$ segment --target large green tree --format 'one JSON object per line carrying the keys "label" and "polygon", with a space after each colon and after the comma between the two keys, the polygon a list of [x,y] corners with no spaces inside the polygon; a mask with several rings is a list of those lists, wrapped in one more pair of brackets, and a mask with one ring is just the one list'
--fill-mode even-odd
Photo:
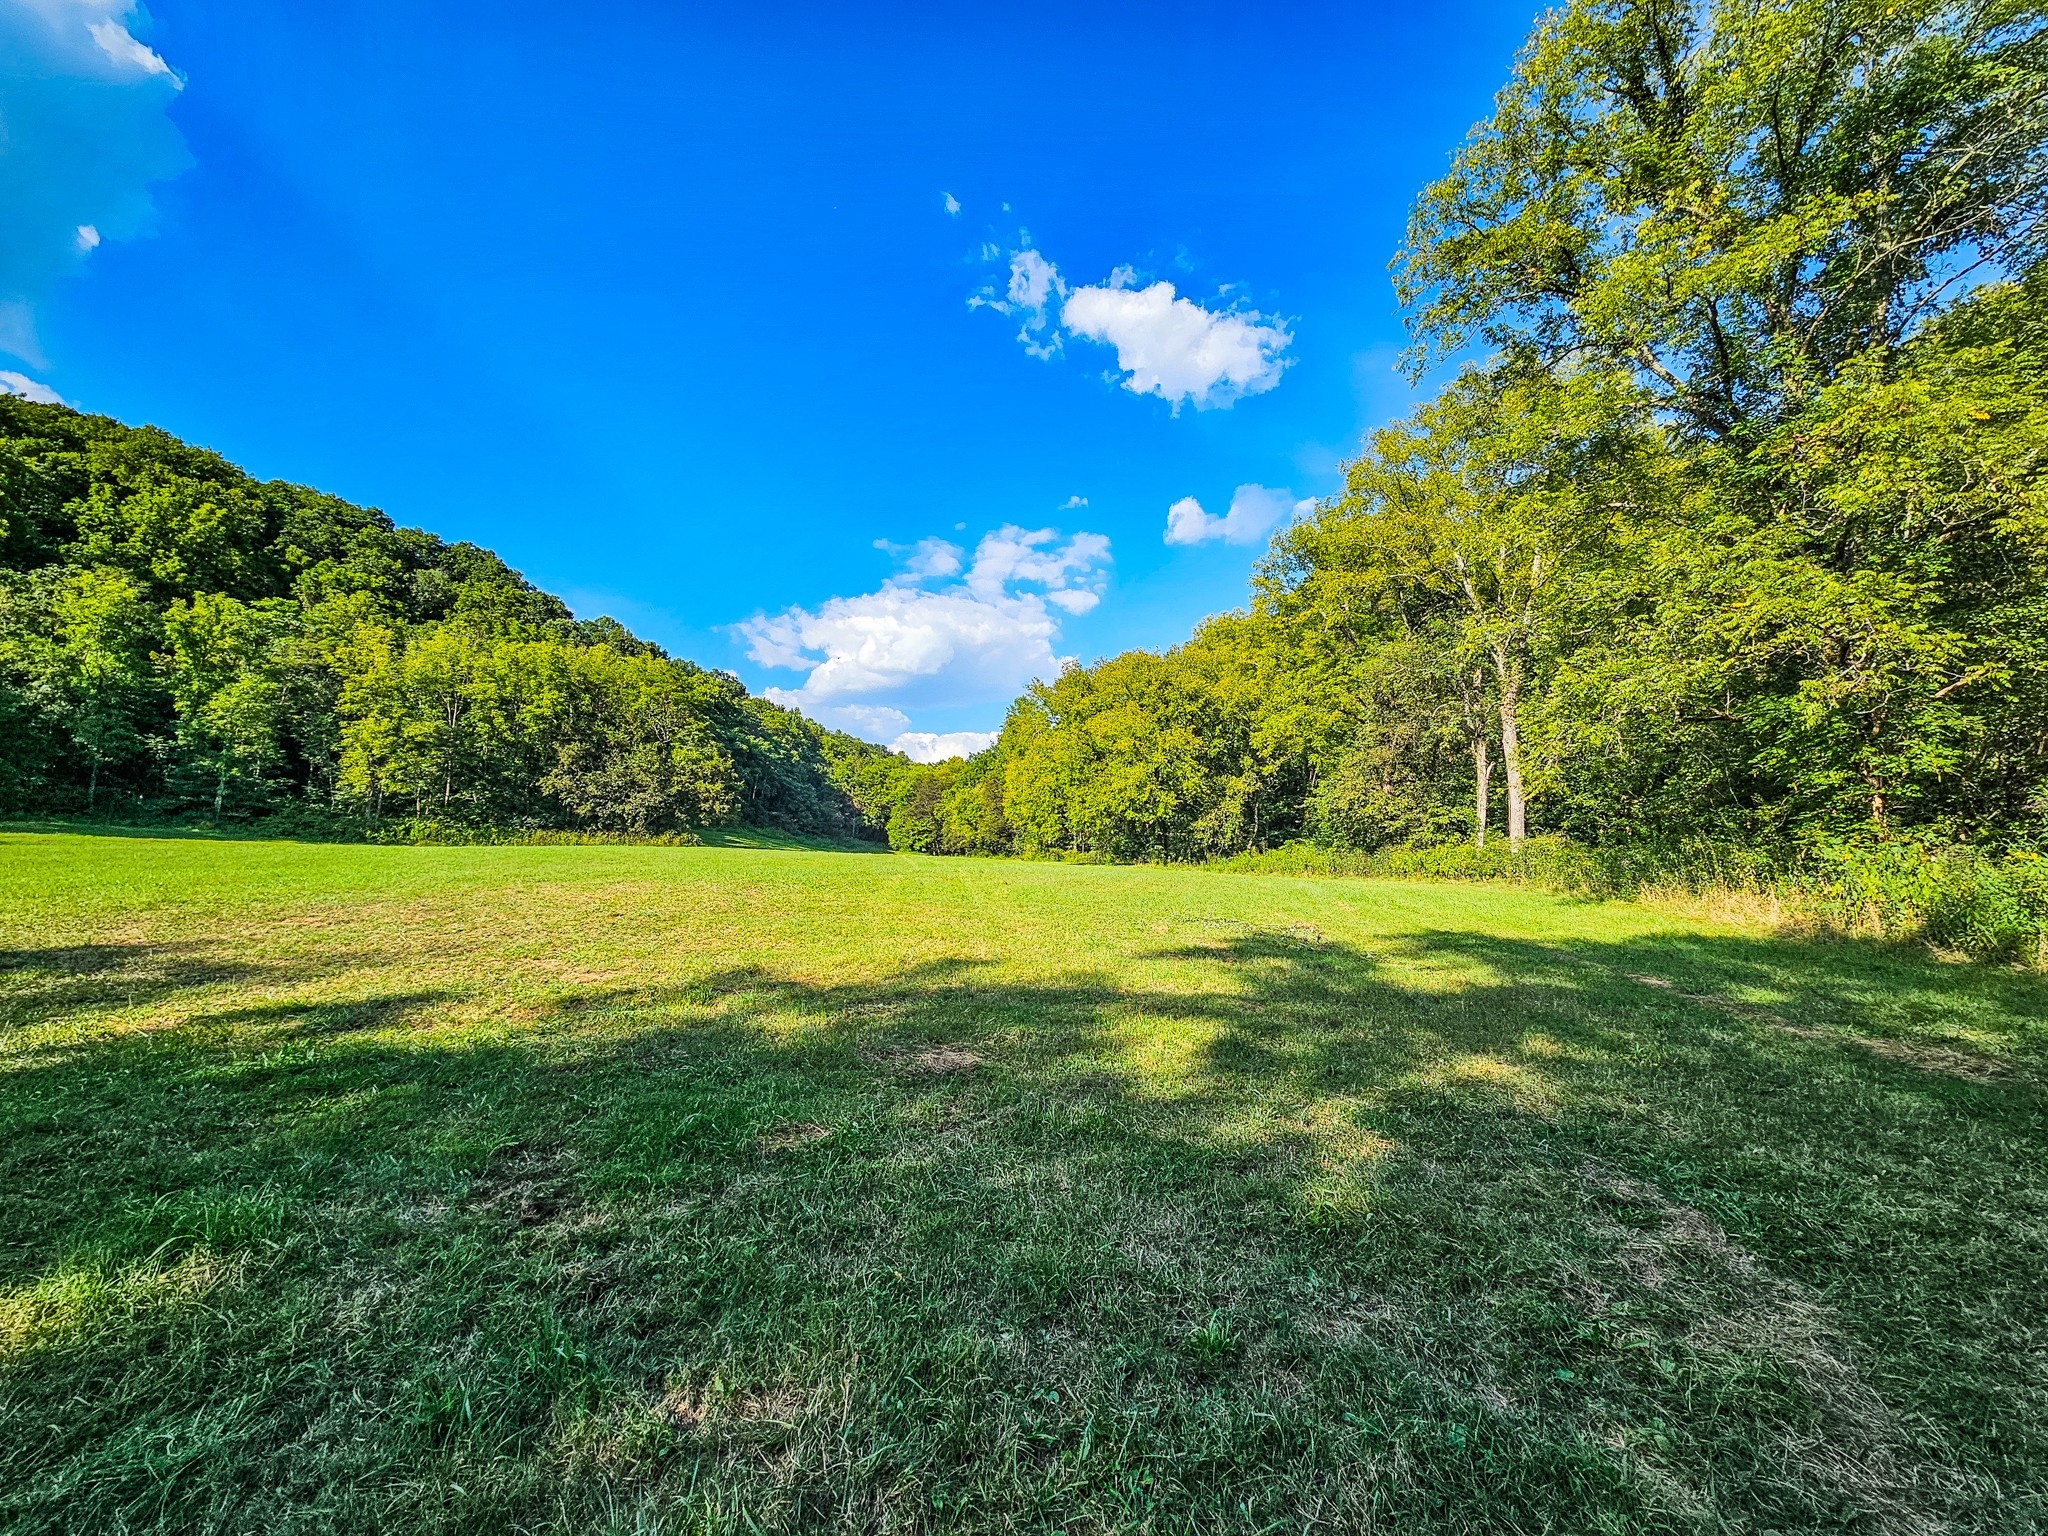
{"label": "large green tree", "polygon": [[171,602],[162,623],[167,648],[160,658],[177,717],[177,744],[182,753],[212,781],[212,814],[221,816],[231,781],[258,780],[279,754],[284,695],[277,676],[276,651],[297,617],[295,605],[274,598],[249,605],[219,593],[201,593]]}
{"label": "large green tree", "polygon": [[96,808],[102,779],[108,767],[133,756],[143,745],[151,691],[150,645],[159,629],[158,617],[144,601],[141,589],[125,572],[88,567],[70,574],[50,588],[51,635],[39,658],[42,683],[56,702],[59,720],[88,763],[87,808]]}
{"label": "large green tree", "polygon": [[1352,636],[1354,648],[1405,652],[1410,675],[1432,675],[1456,698],[1474,762],[1476,834],[1483,839],[1491,743],[1497,744],[1504,781],[1508,838],[1517,847],[1527,835],[1533,764],[1524,740],[1531,707],[1584,623],[1579,598],[1586,575],[1608,560],[1615,522],[1659,483],[1660,438],[1631,426],[1626,387],[1592,372],[1559,378],[1544,370],[1510,365],[1468,370],[1433,402],[1373,436],[1367,452],[1348,465],[1345,493],[1283,534],[1265,572],[1268,592],[1281,611]]}

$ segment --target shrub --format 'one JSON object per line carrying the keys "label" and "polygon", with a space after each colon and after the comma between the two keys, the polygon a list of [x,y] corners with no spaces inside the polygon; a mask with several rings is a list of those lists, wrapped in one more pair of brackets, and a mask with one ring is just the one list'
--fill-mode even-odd
{"label": "shrub", "polygon": [[1299,841],[1261,852],[1244,854],[1215,862],[1209,867],[1231,872],[1295,875],[1418,878],[1462,880],[1499,879],[1578,887],[1593,883],[1589,851],[1558,835],[1527,839],[1520,850],[1511,850],[1505,839],[1495,840],[1482,849],[1465,842],[1398,846],[1368,852]]}
{"label": "shrub", "polygon": [[1793,883],[1839,927],[1872,931],[1889,938],[1921,938],[1943,947],[1982,957],[2048,963],[2048,861],[2029,851],[2015,851],[1998,860],[1970,847],[1930,849],[1903,841],[1870,847],[1829,849],[1810,855],[1804,877]]}
{"label": "shrub", "polygon": [[1501,841],[1480,849],[1465,843],[1358,851],[1302,842],[1216,862],[1210,868],[1260,874],[1517,881],[1583,895],[1632,897],[1681,891],[1698,896],[1724,892],[1771,896],[1789,910],[1827,929],[1899,941],[1920,940],[1970,956],[2048,966],[2048,859],[2026,850],[1996,858],[1968,847],[1931,848],[1908,842],[1770,851],[1724,844],[1630,844],[1588,847],[1557,836],[1529,838],[1517,852]]}
{"label": "shrub", "polygon": [[367,841],[389,845],[441,846],[701,846],[702,838],[692,832],[643,833],[473,826],[421,818],[409,818],[383,823],[367,831]]}

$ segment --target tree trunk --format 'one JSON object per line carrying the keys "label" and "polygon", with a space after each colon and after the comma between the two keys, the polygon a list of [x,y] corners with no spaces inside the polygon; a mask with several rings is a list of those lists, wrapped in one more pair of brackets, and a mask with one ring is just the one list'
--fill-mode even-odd
{"label": "tree trunk", "polygon": [[228,775],[228,769],[224,759],[218,776],[214,809],[214,815],[216,822],[220,819],[223,810],[225,789]]}
{"label": "tree trunk", "polygon": [[1512,669],[1504,668],[1500,707],[1502,756],[1507,802],[1508,834],[1511,850],[1518,850],[1526,836],[1526,804],[1519,747],[1517,709],[1520,679]]}
{"label": "tree trunk", "polygon": [[89,783],[89,797],[88,802],[89,812],[96,808],[96,800],[97,784],[100,768],[100,757],[96,751],[91,754],[91,769]]}
{"label": "tree trunk", "polygon": [[1490,810],[1490,786],[1493,764],[1486,722],[1483,670],[1475,665],[1468,680],[1461,673],[1458,678],[1458,687],[1465,722],[1472,745],[1475,780],[1475,848],[1484,849],[1489,826]]}
{"label": "tree trunk", "polygon": [[1483,733],[1475,732],[1473,739],[1475,774],[1475,846],[1483,850],[1487,837],[1490,806],[1490,784],[1492,763],[1488,740]]}

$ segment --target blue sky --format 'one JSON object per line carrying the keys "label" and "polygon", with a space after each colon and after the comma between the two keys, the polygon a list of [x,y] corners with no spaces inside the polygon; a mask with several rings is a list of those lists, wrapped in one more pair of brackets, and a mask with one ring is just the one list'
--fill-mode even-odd
{"label": "blue sky", "polygon": [[0,0],[0,382],[178,433],[248,467],[381,507],[400,522],[493,547],[537,583],[828,721],[929,757],[995,728],[1018,686],[1060,660],[1177,643],[1202,616],[1239,605],[1269,526],[1329,490],[1364,430],[1412,402],[1392,363],[1404,340],[1387,272],[1412,198],[1488,106],[1535,11],[1531,5],[1146,7],[528,6]]}

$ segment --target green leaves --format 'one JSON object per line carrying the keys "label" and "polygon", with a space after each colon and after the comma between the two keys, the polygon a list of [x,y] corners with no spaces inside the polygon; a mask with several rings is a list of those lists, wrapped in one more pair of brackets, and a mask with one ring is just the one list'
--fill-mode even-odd
{"label": "green leaves", "polygon": [[1630,0],[1580,0],[1541,22],[1489,117],[1416,203],[1395,276],[1416,336],[1416,367],[1480,339],[1509,353],[1622,369],[1686,430],[1726,437],[1756,418],[1778,420],[1860,354],[1893,350],[1948,304],[1973,272],[2020,269],[2040,251],[2042,194],[2048,186],[2048,34],[2036,9],[1999,0],[1949,6],[1930,0],[1812,0],[1763,7],[1732,0],[1693,10]]}
{"label": "green leaves", "polygon": [[258,814],[295,800],[375,819],[391,810],[474,826],[573,826],[622,835],[659,835],[746,815],[760,823],[836,835],[856,831],[860,815],[833,780],[827,733],[747,695],[734,679],[670,659],[611,620],[580,622],[488,551],[393,527],[383,515],[297,486],[257,482],[221,460],[156,431],[0,398],[0,729],[0,810],[106,810],[117,793],[122,814]]}
{"label": "green leaves", "polygon": [[135,583],[123,574],[102,568],[74,572],[50,589],[52,633],[47,643],[31,645],[31,665],[56,703],[65,730],[89,761],[88,807],[96,801],[102,771],[140,749],[148,706],[148,646],[157,622]]}

